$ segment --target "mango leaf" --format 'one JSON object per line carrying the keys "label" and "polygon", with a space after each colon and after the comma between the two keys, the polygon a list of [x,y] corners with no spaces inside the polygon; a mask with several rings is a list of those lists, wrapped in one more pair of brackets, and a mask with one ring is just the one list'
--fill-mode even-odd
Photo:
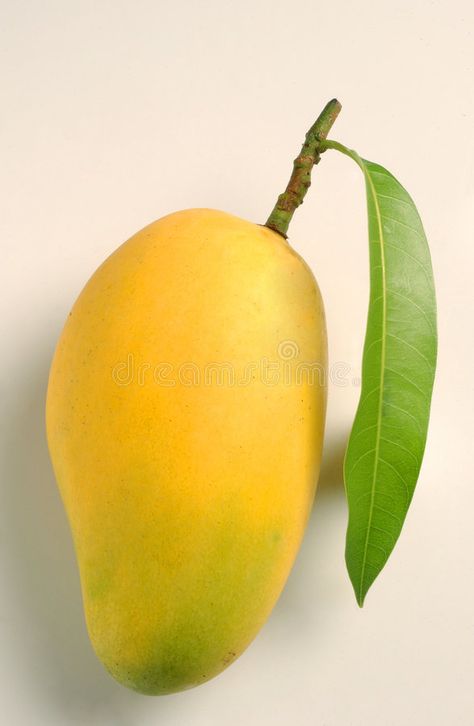
{"label": "mango leaf", "polygon": [[362,367],[361,394],[344,461],[344,475],[349,514],[346,542],[346,563],[358,603],[362,607],[367,591],[384,566],[399,536],[417,482],[425,446],[437,352],[436,301],[429,249],[420,217],[410,196],[390,172],[377,164],[361,159],[357,153],[336,142],[329,141],[323,147],[336,149],[349,156],[359,165],[365,176],[367,200],[370,256],[370,298]]}

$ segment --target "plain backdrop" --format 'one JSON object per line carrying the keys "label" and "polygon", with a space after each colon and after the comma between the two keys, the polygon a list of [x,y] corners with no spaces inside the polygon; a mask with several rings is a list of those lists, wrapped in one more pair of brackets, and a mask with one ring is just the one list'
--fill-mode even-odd
{"label": "plain backdrop", "polygon": [[[467,726],[473,723],[473,539],[474,485],[472,458],[474,199],[473,7],[471,1],[407,0],[402,2],[279,0],[172,0],[4,0],[0,2],[1,148],[1,362],[2,454],[0,558],[0,721],[11,726],[238,726]],[[96,660],[86,634],[72,544],[45,446],[43,411],[48,369],[56,340],[72,302],[95,267],[125,239],[152,220],[177,209],[200,206],[219,208],[262,223],[286,181],[306,131],[326,101],[337,95],[344,109],[331,135],[393,171],[417,201],[431,245],[439,305],[439,362],[427,450],[418,486],[400,541],[362,609],[357,608],[343,562],[346,513],[340,464],[359,393],[358,381],[368,295],[368,257],[363,183],[357,167],[346,158],[329,151],[315,172],[312,189],[291,228],[291,242],[313,269],[324,295],[328,320],[331,364],[347,364],[346,386],[331,384],[323,469],[315,507],[299,557],[275,612],[247,652],[220,677],[192,691],[160,698],[143,697],[116,684]]]}

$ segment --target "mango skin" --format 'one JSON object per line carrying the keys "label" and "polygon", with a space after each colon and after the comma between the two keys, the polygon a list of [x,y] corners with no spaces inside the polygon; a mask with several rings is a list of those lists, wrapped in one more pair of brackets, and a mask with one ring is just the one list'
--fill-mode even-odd
{"label": "mango skin", "polygon": [[[80,572],[87,626],[94,649],[113,678],[143,694],[165,694],[196,686],[221,672],[248,646],[270,613],[284,585],[300,544],[313,500],[321,456],[326,394],[324,375],[298,377],[298,369],[308,361],[326,368],[326,331],[321,296],[310,269],[281,236],[266,228],[216,210],[198,209],[174,213],[149,225],[114,252],[93,275],[74,305],[58,343],[50,374],[47,402],[47,436],[55,473],[73,534]],[[236,380],[203,380],[214,363],[231,363]],[[261,364],[265,359],[280,370],[279,380],[246,370],[249,363]]]}

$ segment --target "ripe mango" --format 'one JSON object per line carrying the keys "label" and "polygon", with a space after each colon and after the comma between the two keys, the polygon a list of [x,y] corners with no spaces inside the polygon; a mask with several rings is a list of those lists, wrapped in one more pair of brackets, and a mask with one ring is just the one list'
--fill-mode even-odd
{"label": "ripe mango", "polygon": [[86,620],[94,650],[109,672],[121,683],[145,694],[164,694],[195,686],[218,674],[248,646],[270,613],[284,585],[302,539],[312,502],[319,469],[325,412],[326,331],[321,296],[310,269],[279,233],[222,212],[199,208],[171,214],[146,227],[118,249],[96,271],[76,301],[58,343],[51,370],[47,398],[47,434],[54,469],[72,531],[80,572]]}

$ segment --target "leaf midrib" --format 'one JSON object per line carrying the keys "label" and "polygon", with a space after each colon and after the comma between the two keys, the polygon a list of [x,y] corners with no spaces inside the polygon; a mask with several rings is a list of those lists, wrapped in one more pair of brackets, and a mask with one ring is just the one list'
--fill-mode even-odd
{"label": "leaf midrib", "polygon": [[381,435],[381,427],[383,400],[383,393],[385,370],[386,342],[386,279],[385,258],[384,239],[381,212],[373,183],[366,165],[361,165],[369,185],[373,200],[375,209],[379,234],[381,261],[380,265],[382,280],[382,306],[381,366],[378,407],[376,439],[374,463],[374,470],[372,480],[369,513],[366,538],[365,539],[358,595],[359,606],[363,604],[364,594],[363,595],[365,573],[366,569],[368,548],[371,533],[375,499],[376,481],[378,470],[378,464]]}

